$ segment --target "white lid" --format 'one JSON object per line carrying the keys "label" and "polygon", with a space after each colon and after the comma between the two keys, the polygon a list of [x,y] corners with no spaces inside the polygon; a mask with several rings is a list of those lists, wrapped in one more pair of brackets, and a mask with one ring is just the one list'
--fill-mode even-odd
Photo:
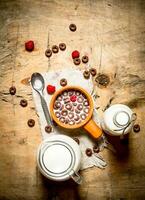
{"label": "white lid", "polygon": [[62,145],[63,144],[55,144],[54,142],[54,144],[47,147],[43,154],[43,160],[42,158],[43,164],[47,170],[55,174],[59,174],[63,173],[68,170],[71,165],[72,159],[73,159],[72,156],[71,152],[67,147]]}
{"label": "white lid", "polygon": [[126,126],[129,122],[130,118],[128,113],[124,111],[120,111],[119,113],[118,111],[114,117],[114,121],[117,126],[122,126],[122,127]]}

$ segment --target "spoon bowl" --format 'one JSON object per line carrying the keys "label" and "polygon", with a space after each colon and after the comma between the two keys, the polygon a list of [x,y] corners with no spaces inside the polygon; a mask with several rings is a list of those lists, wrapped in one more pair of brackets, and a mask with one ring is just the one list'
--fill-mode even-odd
{"label": "spoon bowl", "polygon": [[45,89],[44,88],[45,83],[42,75],[41,74],[36,72],[37,73],[33,73],[31,77],[31,83],[34,90],[35,88],[35,91],[40,92],[41,92]]}

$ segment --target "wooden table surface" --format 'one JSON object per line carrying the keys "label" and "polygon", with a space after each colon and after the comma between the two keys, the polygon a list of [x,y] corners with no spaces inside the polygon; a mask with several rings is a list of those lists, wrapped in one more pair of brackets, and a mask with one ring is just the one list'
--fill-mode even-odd
{"label": "wooden table surface", "polygon": [[[145,122],[145,117],[144,113],[145,109],[145,1],[141,0],[116,1],[112,0],[40,0],[1,0],[0,3],[0,200],[50,200],[54,199],[69,200],[104,200],[145,199]],[[38,117],[35,112],[31,89],[27,81],[33,72],[42,72],[72,67],[82,69],[86,67],[83,63],[77,67],[72,62],[71,53],[74,49],[78,49],[82,55],[87,54],[90,59],[89,66],[95,67],[98,73],[106,73],[110,78],[110,85],[106,88],[100,88],[94,83],[96,94],[100,96],[96,101],[99,108],[98,112],[101,117],[104,109],[111,99],[111,104],[122,103],[129,105],[138,116],[137,122],[141,127],[140,133],[130,133],[128,143],[121,143],[116,139],[112,141],[117,149],[117,154],[106,149],[100,153],[106,161],[108,165],[105,170],[94,168],[88,169],[81,172],[84,178],[83,184],[78,186],[69,181],[62,183],[53,183],[48,181],[40,175],[36,166],[36,151],[38,146],[41,141],[40,130],[38,122]],[[44,54],[48,42],[50,46],[64,42],[68,45],[66,51],[53,55],[49,61]],[[35,41],[35,49],[32,53],[25,51],[24,42],[31,39]],[[36,123],[35,127],[31,128],[27,127],[27,120],[31,118],[35,119]],[[15,96],[9,95],[9,89],[12,84],[16,86],[17,92]],[[22,98],[28,99],[28,107],[22,108],[19,104]],[[77,32],[71,32],[68,27],[70,23],[75,23],[77,26]]]}

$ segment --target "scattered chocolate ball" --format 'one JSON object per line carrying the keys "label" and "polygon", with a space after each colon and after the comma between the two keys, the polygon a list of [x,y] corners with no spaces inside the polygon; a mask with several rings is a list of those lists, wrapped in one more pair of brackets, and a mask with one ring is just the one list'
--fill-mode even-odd
{"label": "scattered chocolate ball", "polygon": [[76,109],[75,108],[75,113],[80,114],[80,110]]}
{"label": "scattered chocolate ball", "polygon": [[85,115],[87,114],[81,114],[80,116],[82,120],[85,120],[87,116]]}
{"label": "scattered chocolate ball", "polygon": [[68,116],[70,119],[74,118],[74,113],[70,112],[68,115]]}
{"label": "scattered chocolate ball", "polygon": [[60,101],[62,100],[62,96],[61,95],[57,97],[57,100]]}
{"label": "scattered chocolate ball", "polygon": [[86,155],[89,157],[93,156],[92,155],[92,150],[89,148],[87,148],[86,151]]}
{"label": "scattered chocolate ball", "polygon": [[77,106],[77,103],[73,102],[73,106]]}
{"label": "scattered chocolate ball", "polygon": [[95,153],[99,153],[99,151],[100,151],[98,146],[96,144],[93,148],[93,152]]}
{"label": "scattered chocolate ball", "polygon": [[52,53],[51,49],[47,49],[45,52],[45,56],[49,58],[50,57],[52,56]]}
{"label": "scattered chocolate ball", "polygon": [[64,123],[65,122],[65,118],[64,117],[60,117],[59,121],[60,119],[60,122]]}
{"label": "scattered chocolate ball", "polygon": [[60,80],[60,85],[63,87],[67,85],[67,80],[64,78]]}
{"label": "scattered chocolate ball", "polygon": [[76,115],[74,118],[75,121],[78,121],[80,119],[79,115]]}
{"label": "scattered chocolate ball", "polygon": [[87,63],[89,60],[88,56],[83,56],[82,58],[82,62],[85,63]]}
{"label": "scattered chocolate ball", "polygon": [[84,111],[87,115],[89,112],[89,108],[85,107],[87,108],[84,108]]}
{"label": "scattered chocolate ball", "polygon": [[20,101],[20,105],[23,107],[26,107],[28,103],[27,104],[27,100],[23,99]]}
{"label": "scattered chocolate ball", "polygon": [[55,112],[56,117],[59,118],[61,114],[59,113],[61,112]]}
{"label": "scattered chocolate ball", "polygon": [[77,108],[79,111],[83,110],[83,105],[81,104],[80,103],[77,107]]}
{"label": "scattered chocolate ball", "polygon": [[90,72],[87,70],[86,69],[83,73],[83,75],[85,79],[89,79],[90,77]]}
{"label": "scattered chocolate ball", "polygon": [[68,104],[64,107],[68,110],[71,110],[72,109],[72,105],[70,104]]}
{"label": "scattered chocolate ball", "polygon": [[16,93],[16,87],[15,86],[11,86],[9,89],[9,91],[11,95],[15,95]]}
{"label": "scattered chocolate ball", "polygon": [[140,130],[140,125],[139,124],[135,124],[133,127],[133,131],[136,133],[138,133]]}
{"label": "scattered chocolate ball", "polygon": [[54,53],[58,53],[59,49],[57,45],[53,45],[52,48],[52,52]]}
{"label": "scattered chocolate ball", "polygon": [[29,42],[28,40],[25,44],[25,50],[29,51],[30,52],[34,50],[34,43],[31,39]]}
{"label": "scattered chocolate ball", "polygon": [[72,138],[79,144],[80,144],[80,142],[78,138],[76,137]]}
{"label": "scattered chocolate ball", "polygon": [[67,117],[65,120],[65,124],[68,124],[69,123],[69,119]]}
{"label": "scattered chocolate ball", "polygon": [[76,31],[77,28],[75,24],[71,24],[70,23],[69,28],[72,32]]}
{"label": "scattered chocolate ball", "polygon": [[67,116],[68,115],[68,111],[66,110],[62,110],[61,115],[63,116]]}
{"label": "scattered chocolate ball", "polygon": [[67,90],[66,92],[65,90],[62,95],[66,98],[66,97],[68,94]]}
{"label": "scattered chocolate ball", "polygon": [[78,103],[82,103],[83,101],[83,97],[78,97],[77,99]]}
{"label": "scattered chocolate ball", "polygon": [[97,72],[95,68],[92,68],[89,70],[91,75],[94,76],[98,73]]}
{"label": "scattered chocolate ball", "polygon": [[73,121],[72,119],[69,123],[69,125],[74,125],[75,123],[74,119]]}
{"label": "scattered chocolate ball", "polygon": [[81,120],[80,120],[76,122],[76,124],[80,124],[81,122]]}
{"label": "scattered chocolate ball", "polygon": [[66,48],[66,44],[64,43],[60,43],[59,46],[60,50],[64,51]]}
{"label": "scattered chocolate ball", "polygon": [[81,92],[80,91],[76,91],[75,94],[76,96],[80,96]]}
{"label": "scattered chocolate ball", "polygon": [[61,103],[56,101],[54,104],[54,108],[57,109],[59,109],[61,107]]}
{"label": "scattered chocolate ball", "polygon": [[75,65],[79,65],[81,62],[80,58],[74,58],[73,61]]}
{"label": "scattered chocolate ball", "polygon": [[110,79],[107,75],[103,74],[99,74],[95,79],[95,80],[97,84],[105,87],[110,83]]}
{"label": "scattered chocolate ball", "polygon": [[74,94],[74,93],[75,92],[70,90],[68,93],[70,97],[71,96]]}
{"label": "scattered chocolate ball", "polygon": [[45,127],[45,131],[48,133],[50,133],[52,130],[52,126],[48,125]]}
{"label": "scattered chocolate ball", "polygon": [[31,119],[29,119],[27,123],[29,127],[33,127],[35,124],[35,120]]}
{"label": "scattered chocolate ball", "polygon": [[64,97],[64,104],[70,103],[70,98],[66,97],[65,99]]}
{"label": "scattered chocolate ball", "polygon": [[83,103],[84,106],[88,106],[89,104],[88,100],[85,100]]}

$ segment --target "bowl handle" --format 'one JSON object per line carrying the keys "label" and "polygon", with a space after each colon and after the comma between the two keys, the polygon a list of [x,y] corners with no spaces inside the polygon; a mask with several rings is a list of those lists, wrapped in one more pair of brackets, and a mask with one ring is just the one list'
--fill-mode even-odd
{"label": "bowl handle", "polygon": [[93,121],[95,120],[90,119],[83,127],[84,129],[90,133],[93,137],[97,139],[98,138],[102,135],[102,131],[100,127]]}

